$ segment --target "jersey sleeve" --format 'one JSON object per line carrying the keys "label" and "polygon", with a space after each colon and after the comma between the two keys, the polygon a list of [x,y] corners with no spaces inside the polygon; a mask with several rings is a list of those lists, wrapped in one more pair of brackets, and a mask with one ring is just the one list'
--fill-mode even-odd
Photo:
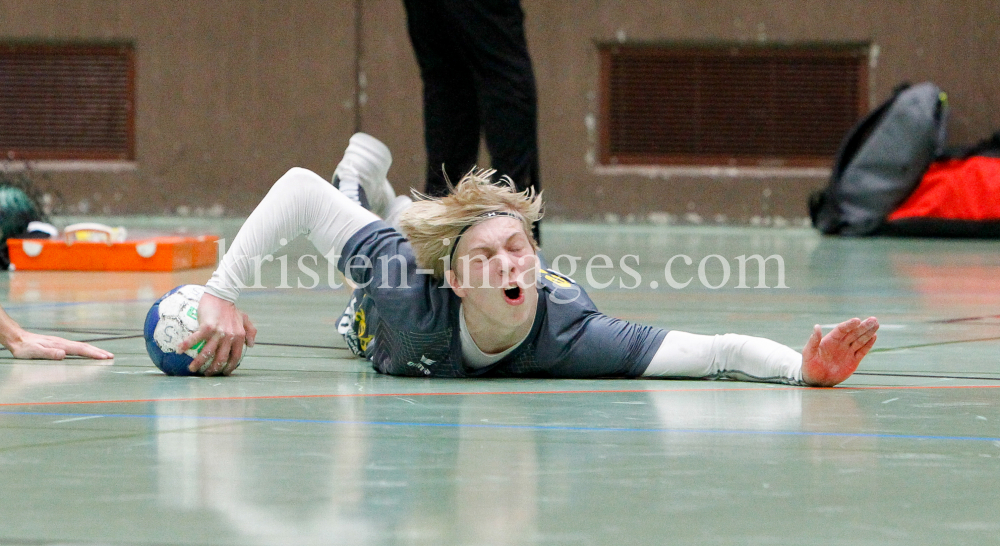
{"label": "jersey sleeve", "polygon": [[346,243],[337,265],[338,269],[367,295],[374,300],[381,316],[395,328],[411,331],[432,330],[433,324],[447,317],[446,304],[451,290],[441,281],[434,280],[429,271],[418,268],[411,244],[398,232],[381,220],[369,224],[357,231]]}
{"label": "jersey sleeve", "polygon": [[554,376],[572,378],[620,377],[638,377],[642,375],[666,334],[666,330],[651,326],[642,325],[611,317],[598,312],[592,312],[583,317],[579,329],[566,345],[564,357],[556,360],[559,364],[552,370]]}
{"label": "jersey sleeve", "polygon": [[542,293],[546,299],[546,316],[538,342],[538,358],[545,376],[565,378],[628,377],[641,377],[668,332],[661,328],[643,325],[608,316],[600,312],[579,285],[570,279],[545,269],[541,277]]}

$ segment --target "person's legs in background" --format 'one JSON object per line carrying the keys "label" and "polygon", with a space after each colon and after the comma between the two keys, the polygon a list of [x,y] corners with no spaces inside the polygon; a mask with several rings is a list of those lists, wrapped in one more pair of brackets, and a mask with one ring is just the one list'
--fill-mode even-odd
{"label": "person's legs in background", "polygon": [[[424,115],[427,162],[427,193],[435,197],[449,192],[445,177],[455,182],[477,163],[480,134],[484,134],[492,166],[501,175],[508,175],[522,191],[530,187],[540,191],[537,129],[537,92],[524,29],[524,15],[519,0],[404,0],[407,12],[409,34],[420,68],[424,86]],[[538,226],[534,225],[534,236],[540,241]]]}
{"label": "person's legs in background", "polygon": [[524,17],[519,0],[486,0],[474,2],[453,1],[448,3],[455,20],[461,25],[462,45],[467,52],[479,102],[478,108],[487,147],[491,157],[491,165],[499,174],[509,176],[521,191],[530,187],[539,190],[537,131],[537,90],[524,30]]}
{"label": "person's legs in background", "polygon": [[460,33],[447,3],[436,0],[404,0],[409,33],[423,82],[425,141],[427,157],[427,182],[425,193],[432,196],[442,196],[450,192],[445,177],[455,183],[477,163],[481,130],[478,101],[472,74],[461,43]]}

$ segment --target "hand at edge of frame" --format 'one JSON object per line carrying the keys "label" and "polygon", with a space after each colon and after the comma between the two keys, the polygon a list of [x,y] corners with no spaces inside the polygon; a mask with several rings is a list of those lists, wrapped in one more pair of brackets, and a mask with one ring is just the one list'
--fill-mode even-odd
{"label": "hand at edge of frame", "polygon": [[79,356],[92,359],[105,360],[114,358],[113,354],[107,351],[86,343],[68,340],[60,337],[36,334],[20,329],[14,336],[5,343],[13,356],[20,359],[37,359],[62,360],[68,356]]}

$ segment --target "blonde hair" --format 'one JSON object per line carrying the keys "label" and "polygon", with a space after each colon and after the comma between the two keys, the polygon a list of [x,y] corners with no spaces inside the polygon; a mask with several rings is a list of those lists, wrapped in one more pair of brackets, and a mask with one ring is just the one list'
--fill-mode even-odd
{"label": "blonde hair", "polygon": [[535,251],[539,247],[532,234],[532,225],[543,216],[541,195],[531,188],[519,193],[510,177],[502,176],[496,184],[491,181],[495,170],[473,168],[459,182],[448,195],[440,198],[433,198],[413,190],[414,203],[401,214],[399,221],[401,231],[410,241],[419,267],[433,270],[433,276],[439,279],[444,277],[446,256],[450,256],[462,233],[471,227],[487,219],[488,213],[511,212],[517,215]]}

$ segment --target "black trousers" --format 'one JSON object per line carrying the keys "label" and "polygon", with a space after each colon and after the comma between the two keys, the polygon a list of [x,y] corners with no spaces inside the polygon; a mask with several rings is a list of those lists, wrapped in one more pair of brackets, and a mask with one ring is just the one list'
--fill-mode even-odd
{"label": "black trousers", "polygon": [[537,143],[537,98],[535,82],[524,31],[524,16],[519,0],[404,0],[410,37],[423,80],[425,142],[427,154],[426,193],[432,196],[443,196],[450,191],[444,176],[454,184],[477,163],[481,133],[484,137],[497,174],[511,176],[520,191],[532,187],[540,190]]}

